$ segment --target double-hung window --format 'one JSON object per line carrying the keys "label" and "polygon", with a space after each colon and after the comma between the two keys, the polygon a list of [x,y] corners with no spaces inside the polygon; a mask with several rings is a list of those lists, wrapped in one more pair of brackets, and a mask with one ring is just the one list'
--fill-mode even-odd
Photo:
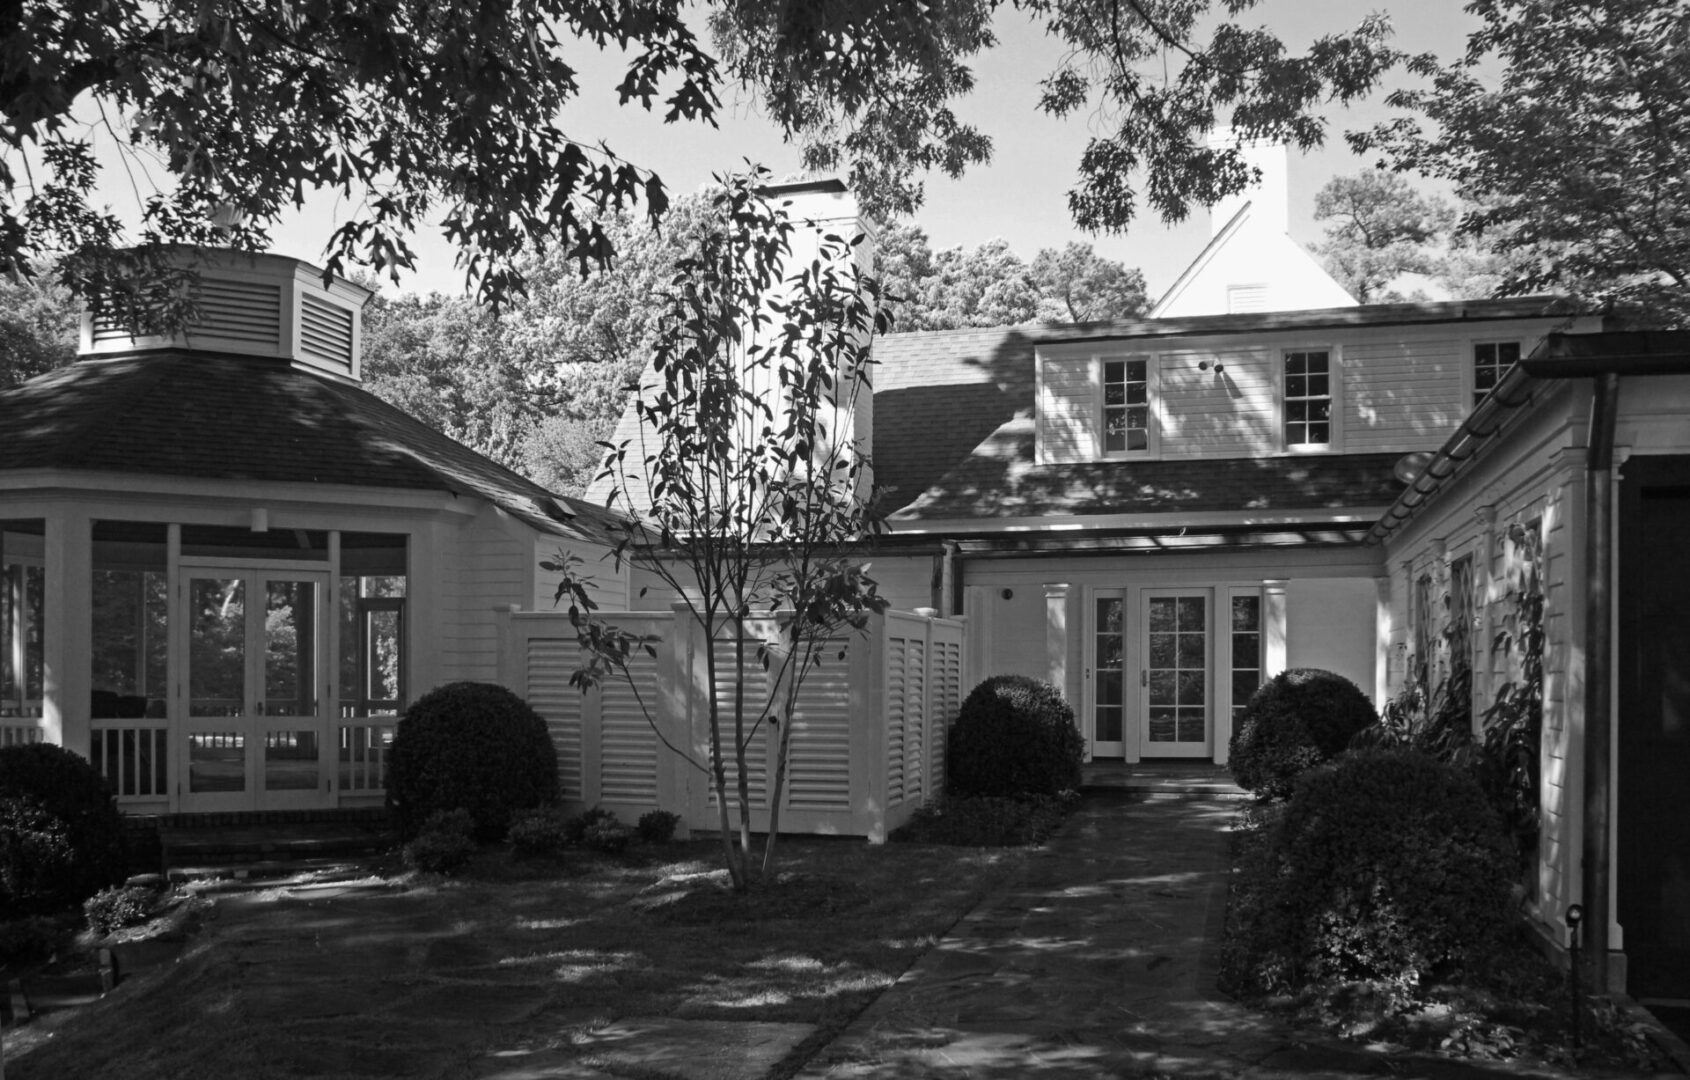
{"label": "double-hung window", "polygon": [[1333,372],[1330,354],[1327,350],[1297,350],[1284,353],[1283,407],[1284,411],[1284,438],[1287,449],[1324,449],[1333,445]]}
{"label": "double-hung window", "polygon": [[1099,446],[1105,456],[1111,455],[1147,452],[1152,448],[1150,397],[1150,360],[1145,357],[1113,359],[1108,357],[1101,361],[1102,410]]}
{"label": "double-hung window", "polygon": [[1473,403],[1476,407],[1519,360],[1521,347],[1519,341],[1477,342],[1473,347]]}

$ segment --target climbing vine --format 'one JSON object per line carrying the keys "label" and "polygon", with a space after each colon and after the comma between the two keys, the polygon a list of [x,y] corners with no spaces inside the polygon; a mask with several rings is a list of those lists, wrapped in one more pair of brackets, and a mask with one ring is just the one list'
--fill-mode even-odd
{"label": "climbing vine", "polygon": [[1543,699],[1545,630],[1544,623],[1543,555],[1539,528],[1515,523],[1507,531],[1509,549],[1505,564],[1507,591],[1501,623],[1492,643],[1492,652],[1509,656],[1511,678],[1498,688],[1492,705],[1483,713],[1482,748],[1479,763],[1480,777],[1494,805],[1500,810],[1524,863],[1536,853],[1539,826],[1539,789]]}
{"label": "climbing vine", "polygon": [[[1474,735],[1473,673],[1469,635],[1473,609],[1471,565],[1464,560],[1453,569],[1448,590],[1443,594],[1445,616],[1437,644],[1448,660],[1447,675],[1432,685],[1435,666],[1428,655],[1417,655],[1399,692],[1384,705],[1378,725],[1357,738],[1362,744],[1407,746],[1474,773],[1511,834],[1523,869],[1535,857],[1539,826],[1538,800],[1543,702],[1544,602],[1540,530],[1536,522],[1511,524],[1505,536],[1504,580],[1507,593],[1496,602],[1501,612],[1491,646],[1492,656],[1506,657],[1510,678],[1497,689],[1491,705],[1482,712],[1478,736]],[[1421,601],[1420,618],[1430,617],[1430,577],[1418,583],[1429,595]]]}

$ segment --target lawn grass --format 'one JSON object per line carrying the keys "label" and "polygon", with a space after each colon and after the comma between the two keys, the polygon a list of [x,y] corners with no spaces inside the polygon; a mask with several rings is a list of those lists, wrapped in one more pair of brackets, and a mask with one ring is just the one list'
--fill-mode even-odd
{"label": "lawn grass", "polygon": [[787,1076],[871,1002],[981,898],[1024,864],[1025,849],[977,850],[908,844],[871,847],[857,840],[783,839],[779,876],[745,896],[728,891],[714,842],[638,847],[621,857],[594,856],[574,849],[561,859],[515,860],[503,849],[487,849],[456,879],[408,873],[388,859],[358,891],[263,894],[219,902],[178,964],[135,978],[98,1004],[32,1025],[8,1040],[7,1075],[12,1080],[112,1076],[131,1080],[324,1075],[473,1076],[492,1055],[565,1050],[583,1033],[628,1017],[700,1020],[759,1020],[816,1025],[816,1030],[774,1073]]}

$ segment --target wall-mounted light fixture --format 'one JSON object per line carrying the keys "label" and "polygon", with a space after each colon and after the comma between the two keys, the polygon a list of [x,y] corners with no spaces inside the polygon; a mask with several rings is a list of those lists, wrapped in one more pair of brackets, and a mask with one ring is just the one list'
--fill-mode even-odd
{"label": "wall-mounted light fixture", "polygon": [[263,533],[269,530],[268,510],[260,507],[251,509],[250,522],[250,531],[257,533]]}
{"label": "wall-mounted light fixture", "polygon": [[1220,376],[1224,371],[1224,365],[1217,361],[1202,360],[1198,366],[1200,371],[1207,371],[1212,368],[1215,374]]}
{"label": "wall-mounted light fixture", "polygon": [[1004,600],[1009,600],[1013,599],[1014,593],[1013,589],[1005,588],[1001,591],[1001,595]]}

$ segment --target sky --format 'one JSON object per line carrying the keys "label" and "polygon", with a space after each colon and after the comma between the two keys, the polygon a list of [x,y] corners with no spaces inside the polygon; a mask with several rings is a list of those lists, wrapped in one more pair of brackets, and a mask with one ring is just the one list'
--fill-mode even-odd
{"label": "sky", "polygon": [[[999,46],[975,62],[976,91],[959,105],[959,114],[994,138],[994,159],[954,181],[938,173],[927,180],[925,206],[913,217],[927,232],[936,250],[954,246],[971,247],[999,236],[1029,262],[1039,249],[1090,242],[1100,254],[1144,271],[1152,298],[1163,292],[1209,239],[1209,214],[1200,210],[1180,226],[1165,227],[1149,211],[1125,234],[1091,235],[1073,227],[1066,203],[1093,120],[1086,115],[1059,122],[1037,111],[1038,81],[1056,67],[1062,45],[1006,3],[994,24]],[[565,116],[565,129],[582,141],[604,140],[617,155],[660,173],[672,193],[695,191],[715,173],[741,168],[745,159],[767,165],[776,176],[798,172],[798,149],[782,142],[777,128],[758,114],[746,95],[728,91],[718,129],[698,124],[666,124],[634,107],[617,107],[612,87],[621,74],[617,56],[608,53],[581,62],[582,97]],[[1321,35],[1352,29],[1369,11],[1382,10],[1392,18],[1395,46],[1410,53],[1433,52],[1448,60],[1458,55],[1475,20],[1461,9],[1461,0],[1386,0],[1381,4],[1346,0],[1263,0],[1244,17],[1247,23],[1269,25],[1296,51]],[[1306,247],[1320,240],[1323,227],[1313,219],[1314,192],[1334,175],[1356,172],[1372,163],[1351,154],[1341,137],[1344,130],[1366,127],[1390,114],[1380,94],[1357,109],[1329,111],[1327,147],[1309,155],[1290,154],[1291,234]],[[385,291],[461,292],[463,276],[453,265],[454,250],[432,229],[414,238],[420,269]],[[274,231],[277,252],[316,262],[341,210],[331,198],[316,198],[300,216]]]}

